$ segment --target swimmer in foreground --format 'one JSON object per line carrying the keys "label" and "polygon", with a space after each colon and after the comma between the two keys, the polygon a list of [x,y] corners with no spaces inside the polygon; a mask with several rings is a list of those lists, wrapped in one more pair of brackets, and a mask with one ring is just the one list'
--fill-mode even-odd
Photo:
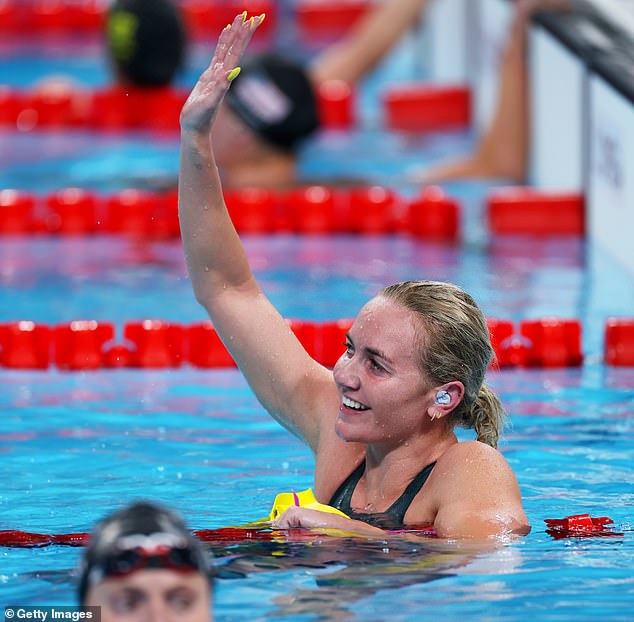
{"label": "swimmer in foreground", "polygon": [[79,569],[79,602],[81,606],[101,606],[101,622],[113,622],[139,620],[169,620],[189,622],[210,622],[212,617],[209,555],[198,540],[189,532],[180,516],[166,508],[149,502],[137,502],[110,515],[100,522],[91,535]]}
{"label": "swimmer in foreground", "polygon": [[[427,281],[405,282],[387,287],[363,307],[347,335],[345,350],[332,371],[312,359],[258,286],[225,205],[211,139],[212,126],[251,37],[264,16],[246,19],[246,11],[221,33],[213,59],[191,93],[181,113],[181,159],[179,181],[179,215],[186,258],[196,298],[205,307],[215,327],[261,403],[274,418],[309,446],[315,455],[314,493],[318,501],[338,508],[349,517],[293,506],[272,522],[274,526],[338,529],[363,535],[382,534],[385,529],[432,525],[437,535],[446,538],[478,538],[529,531],[515,474],[496,448],[505,413],[496,395],[482,383],[493,354],[485,318],[472,298],[454,284]],[[458,442],[453,427],[475,428],[478,440]]]}

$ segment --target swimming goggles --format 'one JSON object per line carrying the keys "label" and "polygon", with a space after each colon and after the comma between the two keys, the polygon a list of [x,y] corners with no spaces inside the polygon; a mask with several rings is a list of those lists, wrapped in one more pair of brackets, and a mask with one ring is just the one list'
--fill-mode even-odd
{"label": "swimming goggles", "polygon": [[101,574],[105,577],[122,577],[146,569],[164,569],[183,572],[201,571],[200,559],[190,548],[172,547],[161,545],[152,549],[148,549],[140,547],[124,550],[105,559],[101,565]]}

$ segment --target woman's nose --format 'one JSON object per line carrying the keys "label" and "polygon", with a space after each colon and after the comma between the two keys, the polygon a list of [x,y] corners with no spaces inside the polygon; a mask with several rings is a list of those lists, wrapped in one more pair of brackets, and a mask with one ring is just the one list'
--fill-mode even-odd
{"label": "woman's nose", "polygon": [[359,376],[356,369],[357,362],[355,361],[355,357],[344,353],[338,360],[333,369],[333,376],[337,385],[344,388],[355,389],[359,388]]}

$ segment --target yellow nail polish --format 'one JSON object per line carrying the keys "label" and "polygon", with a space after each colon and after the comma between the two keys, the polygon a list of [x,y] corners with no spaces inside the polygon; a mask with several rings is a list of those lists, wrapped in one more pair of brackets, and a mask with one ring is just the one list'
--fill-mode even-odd
{"label": "yellow nail polish", "polygon": [[259,25],[261,25],[264,21],[266,17],[266,15],[267,14],[263,13],[259,16]]}
{"label": "yellow nail polish", "polygon": [[227,26],[222,30],[226,31],[231,29],[231,24],[227,24]]}
{"label": "yellow nail polish", "polygon": [[227,79],[230,83],[231,82],[238,76],[241,71],[241,67],[236,67],[227,75]]}
{"label": "yellow nail polish", "polygon": [[243,25],[246,21],[247,17],[247,11],[245,10],[242,14],[243,22],[242,21]]}
{"label": "yellow nail polish", "polygon": [[249,26],[250,30],[253,30],[255,23],[255,18],[253,17],[251,17],[249,21]]}

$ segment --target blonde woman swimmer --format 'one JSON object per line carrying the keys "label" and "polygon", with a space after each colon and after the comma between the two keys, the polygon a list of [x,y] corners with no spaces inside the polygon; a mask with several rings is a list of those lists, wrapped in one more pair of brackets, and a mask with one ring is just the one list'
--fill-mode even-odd
{"label": "blonde woman swimmer", "polygon": [[[338,529],[362,535],[384,535],[384,530],[429,525],[442,538],[485,538],[530,530],[514,472],[496,447],[505,412],[496,395],[482,383],[493,353],[483,313],[468,294],[453,284],[425,281],[400,283],[387,287],[363,307],[348,332],[345,350],[332,371],[311,358],[257,284],[225,205],[211,138],[214,121],[251,37],[265,16],[246,18],[246,11],[222,31],[213,59],[193,89],[181,113],[181,157],[179,181],[179,213],[185,254],[196,298],[208,312],[212,322],[258,398],[270,415],[309,446],[315,457],[314,491],[318,501],[338,508],[351,518],[304,507],[290,507],[272,522],[278,528]],[[457,426],[475,428],[477,440],[459,442],[453,429]]]}

